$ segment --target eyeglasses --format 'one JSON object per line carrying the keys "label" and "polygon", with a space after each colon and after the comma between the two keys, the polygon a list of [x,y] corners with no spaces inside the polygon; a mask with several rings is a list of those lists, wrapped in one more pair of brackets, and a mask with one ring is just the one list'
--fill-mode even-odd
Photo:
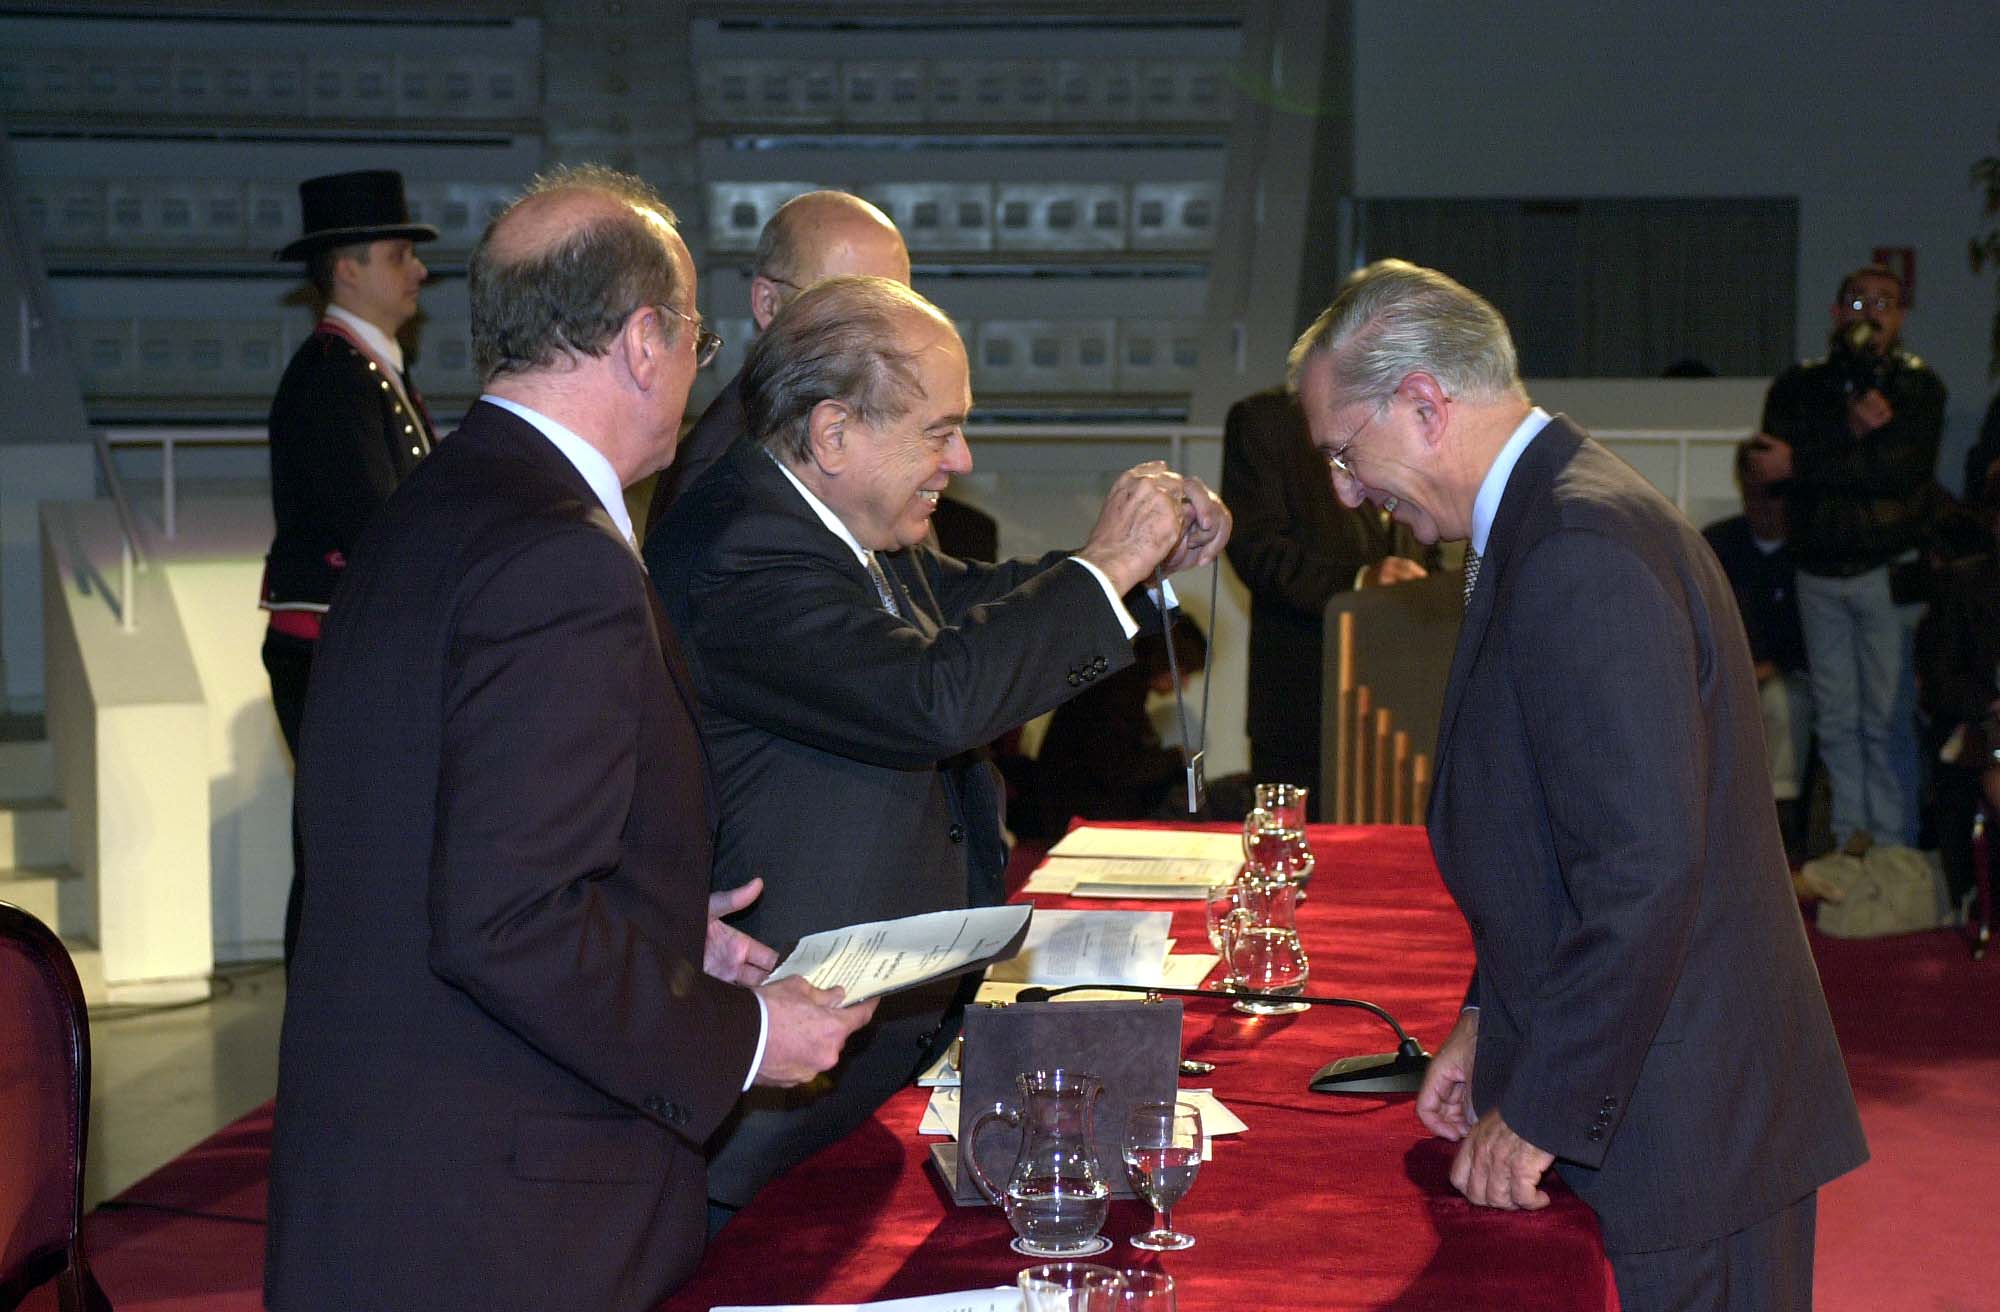
{"label": "eyeglasses", "polygon": [[1852,296],[1844,299],[1842,303],[1845,308],[1857,312],[1872,311],[1876,313],[1884,313],[1899,308],[1901,303],[1899,297],[1887,294],[1878,294],[1872,297]]}
{"label": "eyeglasses", "polygon": [[701,319],[680,311],[671,305],[662,303],[655,307],[669,312],[684,320],[694,328],[694,343],[697,369],[705,367],[713,361],[724,343],[721,336],[708,329]]}
{"label": "eyeglasses", "polygon": [[1346,440],[1335,450],[1324,453],[1324,458],[1332,469],[1355,483],[1362,482],[1347,453],[1360,435],[1387,411],[1387,398],[1349,434]]}

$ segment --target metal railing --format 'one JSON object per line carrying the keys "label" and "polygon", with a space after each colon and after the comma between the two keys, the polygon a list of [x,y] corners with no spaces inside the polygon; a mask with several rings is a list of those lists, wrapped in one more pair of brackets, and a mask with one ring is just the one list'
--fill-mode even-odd
{"label": "metal railing", "polygon": [[[154,427],[116,427],[97,430],[95,437],[99,460],[117,512],[122,536],[120,619],[122,630],[131,633],[136,625],[133,574],[147,567],[149,557],[141,538],[113,455],[116,448],[159,446],[161,453],[161,524],[166,542],[178,537],[176,450],[189,446],[250,446],[267,444],[265,428],[239,427],[196,428]],[[1166,443],[1170,466],[1182,468],[1188,441],[1219,441],[1223,431],[1216,426],[1158,423],[1034,423],[1030,424],[976,423],[967,426],[973,441],[1136,443]],[[1675,452],[1675,480],[1669,495],[1685,513],[1690,507],[1692,453],[1697,446],[1733,445],[1745,435],[1740,431],[1660,429],[1604,429],[1593,434],[1605,444],[1671,445]]]}
{"label": "metal railing", "polygon": [[134,517],[119,474],[109,439],[102,431],[94,434],[94,445],[120,525],[121,543],[120,592],[116,609],[121,631],[128,633],[137,631],[135,574],[146,567],[147,560]]}

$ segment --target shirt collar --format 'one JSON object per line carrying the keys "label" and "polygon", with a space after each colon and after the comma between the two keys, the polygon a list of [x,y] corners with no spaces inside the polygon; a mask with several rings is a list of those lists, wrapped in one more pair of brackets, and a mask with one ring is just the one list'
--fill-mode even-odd
{"label": "shirt collar", "polygon": [[616,472],[608,459],[590,443],[562,424],[539,412],[507,399],[484,393],[479,399],[515,414],[547,438],[587,482],[625,539],[636,549],[637,545],[633,527]]}
{"label": "shirt collar", "polygon": [[873,553],[861,545],[835,513],[810,491],[804,483],[780,460],[767,450],[765,454],[799,493],[825,526],[852,550],[865,569],[871,560]]}
{"label": "shirt collar", "polygon": [[355,334],[372,351],[393,367],[400,375],[404,370],[403,350],[393,337],[383,332],[380,328],[338,305],[328,304],[325,316],[336,320]]}
{"label": "shirt collar", "polygon": [[1534,406],[1520,423],[1503,446],[1482,481],[1474,502],[1471,542],[1474,551],[1484,556],[1492,526],[1513,468],[1528,445],[1552,417],[1539,406]]}

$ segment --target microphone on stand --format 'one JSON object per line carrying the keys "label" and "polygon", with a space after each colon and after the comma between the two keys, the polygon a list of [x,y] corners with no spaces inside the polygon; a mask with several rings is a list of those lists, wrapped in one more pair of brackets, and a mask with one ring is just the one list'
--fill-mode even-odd
{"label": "microphone on stand", "polygon": [[1096,990],[1230,1001],[1244,1000],[1343,1007],[1367,1011],[1385,1023],[1399,1039],[1396,1051],[1340,1058],[1321,1068],[1308,1083],[1310,1091],[1329,1094],[1416,1092],[1420,1087],[1431,1056],[1386,1009],[1365,1000],[1325,995],[1265,993],[1238,989],[1211,990],[1192,988],[1119,984],[1075,984],[1058,987],[1031,986],[1018,991],[1015,1002],[1042,1002],[1069,992]]}

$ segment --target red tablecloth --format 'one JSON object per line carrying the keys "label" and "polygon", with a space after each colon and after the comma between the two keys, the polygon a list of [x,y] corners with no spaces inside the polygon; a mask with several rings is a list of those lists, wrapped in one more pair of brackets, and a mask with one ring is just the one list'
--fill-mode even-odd
{"label": "red tablecloth", "polygon": [[[1248,1312],[1253,1309],[1600,1310],[1617,1306],[1593,1213],[1551,1179],[1552,1207],[1534,1214],[1472,1209],[1449,1186],[1452,1146],[1430,1138],[1414,1119],[1411,1095],[1330,1097],[1307,1092],[1306,1081],[1328,1059],[1393,1048],[1393,1035],[1365,1013],[1321,1007],[1290,1017],[1254,1018],[1190,999],[1184,1025],[1185,1053],[1217,1063],[1213,1074],[1185,1083],[1209,1086],[1250,1125],[1246,1134],[1220,1140],[1174,1220],[1199,1238],[1194,1248],[1156,1260],[1123,1243],[1151,1219],[1138,1202],[1114,1202],[1105,1232],[1118,1247],[1097,1261],[1128,1265],[1157,1261],[1177,1278],[1182,1312]],[[663,1312],[705,1312],[714,1305],[865,1301],[1008,1283],[1027,1262],[1006,1246],[1012,1232],[994,1208],[959,1208],[946,1197],[925,1165],[928,1143],[915,1133],[928,1091],[912,1089],[892,1100],[868,1124],[772,1184],[721,1233],[691,1283],[663,1305]],[[1422,829],[1318,826],[1310,830],[1318,867],[1299,921],[1312,962],[1311,992],[1365,997],[1386,1007],[1429,1047],[1441,1040],[1455,1018],[1470,965],[1469,938],[1435,871]],[[1038,905],[1175,910],[1174,935],[1189,949],[1206,944],[1199,905],[1037,898]]]}

